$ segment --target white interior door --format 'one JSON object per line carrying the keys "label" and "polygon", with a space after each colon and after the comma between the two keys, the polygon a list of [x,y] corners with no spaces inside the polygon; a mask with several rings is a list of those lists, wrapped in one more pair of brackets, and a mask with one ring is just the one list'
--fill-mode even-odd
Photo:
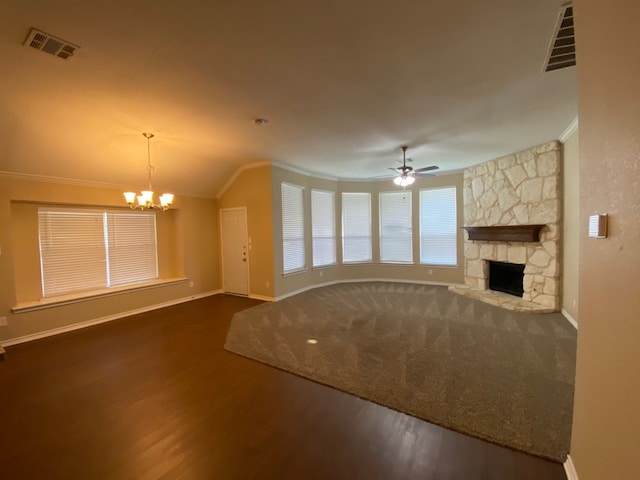
{"label": "white interior door", "polygon": [[248,295],[248,260],[247,237],[246,208],[222,209],[221,211],[222,251],[223,277],[223,288],[226,293],[230,293],[244,295]]}

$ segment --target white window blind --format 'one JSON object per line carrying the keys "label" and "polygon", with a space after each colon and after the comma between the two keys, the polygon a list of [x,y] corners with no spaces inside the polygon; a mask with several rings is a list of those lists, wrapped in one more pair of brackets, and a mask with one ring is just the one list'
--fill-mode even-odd
{"label": "white window blind", "polygon": [[156,231],[156,218],[154,214],[144,213],[139,214],[110,212],[105,215],[107,219],[109,272],[110,286],[117,286],[147,281],[158,277],[157,264]]}
{"label": "white window blind", "polygon": [[336,264],[336,259],[335,215],[335,192],[316,190],[312,190],[311,194],[312,212],[312,240],[313,262],[313,267]]}
{"label": "white window blind", "polygon": [[38,214],[43,297],[48,297],[70,293],[98,289],[107,287],[106,251],[104,237],[103,212],[96,211],[48,210],[39,209]]}
{"label": "white window blind", "polygon": [[38,210],[40,253],[43,297],[47,297],[100,289],[158,279],[155,220],[155,214],[134,212],[124,213],[90,210],[58,209],[49,209],[43,208]]}
{"label": "white window blind", "polygon": [[342,232],[343,254],[343,263],[347,263],[368,262],[372,261],[371,232],[371,220],[370,193],[342,193]]}
{"label": "white window blind", "polygon": [[410,263],[413,261],[412,246],[412,199],[410,191],[401,191],[399,192],[384,192],[379,194],[380,212],[380,261],[392,263]]}
{"label": "white window blind", "polygon": [[283,251],[283,272],[288,273],[304,269],[305,265],[304,211],[303,195],[304,191],[304,187],[283,183],[281,184],[282,202],[282,229]]}
{"label": "white window blind", "polygon": [[443,265],[457,265],[457,220],[456,187],[445,187],[447,188],[427,189],[420,191],[420,262],[424,264]]}

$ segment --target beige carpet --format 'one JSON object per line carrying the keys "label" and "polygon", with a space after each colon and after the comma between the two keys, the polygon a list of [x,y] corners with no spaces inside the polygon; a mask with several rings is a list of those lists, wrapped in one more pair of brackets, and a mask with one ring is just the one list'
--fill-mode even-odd
{"label": "beige carpet", "polygon": [[[446,287],[384,282],[368,282],[336,285],[315,289],[278,302],[264,304],[235,314],[224,346],[228,350],[454,430],[529,453],[561,462],[566,458],[570,445],[576,341],[576,330],[559,314],[529,314],[512,312],[451,293]],[[317,339],[317,344],[308,344],[309,339]]]}

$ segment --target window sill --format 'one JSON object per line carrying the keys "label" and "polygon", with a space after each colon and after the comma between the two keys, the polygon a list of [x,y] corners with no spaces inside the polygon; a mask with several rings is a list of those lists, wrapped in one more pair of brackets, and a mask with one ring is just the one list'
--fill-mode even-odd
{"label": "window sill", "polygon": [[298,274],[304,272],[308,271],[308,268],[306,267],[302,267],[304,268],[297,269],[282,273],[282,277],[286,277]]}
{"label": "window sill", "polygon": [[460,267],[461,266],[457,264],[453,265],[435,264],[423,263],[419,263],[418,266],[432,268],[454,269],[456,269]]}
{"label": "window sill", "polygon": [[162,279],[138,284],[98,290],[73,294],[63,295],[55,297],[47,298],[36,301],[20,303],[10,310],[14,313],[23,313],[60,306],[77,303],[89,300],[123,294],[143,290],[176,284],[183,283],[189,280],[185,277],[178,277],[180,278]]}
{"label": "window sill", "polygon": [[312,270],[320,270],[324,269],[337,267],[341,266],[340,264],[336,263],[330,263],[332,264],[320,265],[316,266],[312,266]]}

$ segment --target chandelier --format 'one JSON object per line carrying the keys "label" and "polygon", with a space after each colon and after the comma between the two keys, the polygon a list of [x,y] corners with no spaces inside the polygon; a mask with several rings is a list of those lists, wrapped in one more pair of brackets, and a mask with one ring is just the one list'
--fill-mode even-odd
{"label": "chandelier", "polygon": [[[154,137],[154,134],[150,133],[145,133],[141,134],[147,139],[147,152],[148,190],[143,190],[138,194],[134,192],[124,192],[124,196],[128,205],[133,209],[158,209],[167,210],[173,202],[174,195],[170,193],[164,193],[159,197],[160,203],[159,205],[154,203],[151,176],[154,169],[150,159],[150,139]],[[137,204],[135,203],[137,198]]]}

